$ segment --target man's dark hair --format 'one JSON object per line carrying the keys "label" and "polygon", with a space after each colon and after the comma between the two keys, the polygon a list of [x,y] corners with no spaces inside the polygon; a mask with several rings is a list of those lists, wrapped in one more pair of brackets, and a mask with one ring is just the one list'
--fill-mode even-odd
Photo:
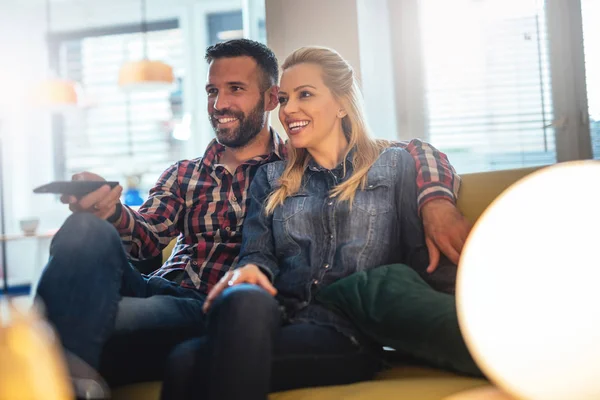
{"label": "man's dark hair", "polygon": [[261,82],[261,88],[265,91],[273,85],[277,85],[279,76],[278,63],[277,59],[273,51],[263,44],[249,39],[235,39],[216,44],[208,47],[205,56],[206,61],[210,63],[216,59],[237,57],[242,56],[248,56],[255,60],[262,73]]}

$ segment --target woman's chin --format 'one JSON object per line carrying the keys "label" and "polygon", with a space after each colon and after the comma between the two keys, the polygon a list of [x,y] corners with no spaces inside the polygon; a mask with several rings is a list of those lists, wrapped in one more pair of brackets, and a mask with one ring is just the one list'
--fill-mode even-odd
{"label": "woman's chin", "polygon": [[295,148],[306,148],[306,144],[305,141],[298,137],[290,136],[289,139],[291,145]]}

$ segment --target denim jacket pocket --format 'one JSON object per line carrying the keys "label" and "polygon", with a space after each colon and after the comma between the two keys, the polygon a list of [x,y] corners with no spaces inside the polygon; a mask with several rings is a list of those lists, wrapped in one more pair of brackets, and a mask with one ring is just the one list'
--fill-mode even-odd
{"label": "denim jacket pocket", "polygon": [[277,245],[277,256],[280,258],[289,258],[297,256],[301,254],[301,248],[294,238],[296,233],[302,235],[302,232],[306,227],[301,217],[306,205],[309,195],[306,193],[298,193],[287,198],[282,205],[278,206],[274,211],[273,216],[273,235],[276,239]]}
{"label": "denim jacket pocket", "polygon": [[277,221],[286,221],[304,210],[305,202],[309,195],[306,193],[296,193],[286,199],[282,205],[278,207],[274,210],[273,219]]}
{"label": "denim jacket pocket", "polygon": [[362,191],[357,189],[354,200],[354,206],[372,216],[383,214],[392,210],[392,195],[393,185],[389,180],[383,179],[379,179],[377,180],[370,180]]}

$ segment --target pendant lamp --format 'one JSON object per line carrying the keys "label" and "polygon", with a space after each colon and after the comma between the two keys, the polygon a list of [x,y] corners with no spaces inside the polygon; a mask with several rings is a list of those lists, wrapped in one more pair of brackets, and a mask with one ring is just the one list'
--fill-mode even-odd
{"label": "pendant lamp", "polygon": [[141,29],[143,45],[143,59],[138,61],[126,62],[122,67],[119,74],[119,83],[120,87],[126,90],[152,89],[167,88],[173,84],[174,80],[174,76],[172,67],[160,61],[152,60],[148,60],[148,50],[147,35],[148,31],[146,18],[146,0],[141,0]]}
{"label": "pendant lamp", "polygon": [[[61,79],[55,71],[50,71],[50,77],[37,86],[34,92],[34,102],[39,105],[48,108],[59,110],[65,108],[71,108],[78,105],[78,96],[79,88],[77,83],[68,79]],[[51,9],[50,0],[46,0],[46,11],[47,31],[49,35],[51,31]]]}

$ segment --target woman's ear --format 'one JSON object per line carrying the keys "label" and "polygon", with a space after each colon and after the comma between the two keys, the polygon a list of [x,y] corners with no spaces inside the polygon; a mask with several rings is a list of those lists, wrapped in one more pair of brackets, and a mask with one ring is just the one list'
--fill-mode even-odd
{"label": "woman's ear", "polygon": [[343,108],[341,108],[338,110],[337,117],[341,119],[347,116],[347,114]]}
{"label": "woman's ear", "polygon": [[279,90],[279,86],[275,85],[272,85],[268,90],[267,89],[265,103],[266,101],[265,107],[265,111],[269,111],[268,112],[273,110],[277,107],[279,103],[278,94]]}

